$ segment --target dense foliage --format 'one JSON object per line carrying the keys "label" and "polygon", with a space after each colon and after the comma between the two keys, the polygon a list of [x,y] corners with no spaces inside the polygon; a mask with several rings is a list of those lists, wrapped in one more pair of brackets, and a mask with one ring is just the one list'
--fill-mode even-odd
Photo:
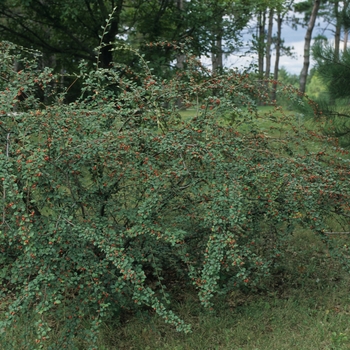
{"label": "dense foliage", "polygon": [[316,62],[315,69],[317,81],[313,77],[313,82],[318,84],[309,84],[309,90],[311,93],[313,87],[317,86],[317,90],[322,93],[317,93],[312,96],[317,102],[322,112],[322,116],[327,118],[327,123],[324,128],[327,134],[339,138],[340,144],[344,147],[349,148],[350,144],[350,118],[349,101],[350,91],[348,83],[350,63],[350,53],[349,49],[337,52],[331,43],[325,41],[321,38],[315,42],[312,49],[313,57]]}
{"label": "dense foliage", "polygon": [[[119,317],[124,310],[148,309],[159,314],[180,331],[189,332],[191,327],[171,311],[172,293],[178,285],[195,288],[204,307],[211,308],[213,294],[243,287],[260,289],[283,255],[285,238],[301,227],[311,230],[325,240],[335,221],[344,228],[349,226],[349,166],[343,150],[334,147],[331,154],[327,152],[331,147],[324,137],[295,123],[295,116],[284,115],[276,105],[276,113],[259,116],[256,106],[266,100],[265,84],[234,71],[221,75],[210,75],[191,55],[186,58],[185,69],[169,80],[156,79],[139,53],[130,50],[143,68],[142,73],[135,74],[128,66],[89,69],[82,63],[77,78],[83,87],[81,96],[75,102],[65,103],[66,90],[61,92],[57,84],[60,78],[47,69],[38,70],[38,53],[25,51],[9,43],[1,43],[0,175],[1,205],[0,267],[2,296],[15,297],[1,326],[3,331],[15,324],[19,316],[34,312],[36,317],[37,344],[24,344],[32,348],[44,346],[54,319],[63,321],[62,336],[55,346],[73,349],[75,338],[86,339],[85,348],[93,348],[100,323],[107,319]],[[289,97],[299,101],[294,91],[280,87]],[[13,70],[14,60],[24,68],[18,72]],[[180,109],[188,108],[186,116],[180,116]],[[164,42],[158,49],[168,49],[169,44]]]}
{"label": "dense foliage", "polygon": [[[171,41],[182,42],[191,37],[191,48],[197,55],[209,55],[217,49],[212,47],[217,36],[225,40],[225,54],[237,50],[237,43],[242,40],[238,37],[242,29],[250,21],[253,5],[249,0],[230,0],[194,0],[190,1],[182,0],[146,0],[102,0],[98,1],[84,0],[64,0],[47,2],[39,0],[18,1],[14,0],[3,0],[0,4],[0,40],[8,40],[17,44],[34,48],[43,53],[42,64],[54,68],[58,71],[76,72],[79,60],[84,59],[90,63],[95,62],[96,48],[101,41],[106,44],[100,52],[100,64],[106,69],[115,58],[108,44],[111,42],[120,44],[126,42],[145,54],[151,64],[160,76],[172,63],[176,58],[173,50],[164,50],[160,53],[156,46],[148,47],[144,42]],[[119,51],[118,62],[126,62],[131,66],[134,62],[132,56],[124,55]],[[109,30],[101,37],[101,31],[111,13]]]}
{"label": "dense foliage", "polygon": [[330,94],[333,99],[340,98],[349,98],[350,94],[350,89],[348,84],[350,72],[350,53],[349,49],[337,54],[332,46],[332,44],[321,40],[317,40],[312,49],[313,57],[316,61],[316,64],[315,68],[322,79]]}

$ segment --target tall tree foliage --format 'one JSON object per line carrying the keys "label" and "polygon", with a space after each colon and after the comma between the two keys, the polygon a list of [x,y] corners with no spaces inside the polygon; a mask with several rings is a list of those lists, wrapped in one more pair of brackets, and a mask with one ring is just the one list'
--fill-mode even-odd
{"label": "tall tree foliage", "polygon": [[313,57],[316,62],[315,69],[322,78],[330,94],[333,99],[342,98],[350,98],[350,88],[349,84],[350,74],[350,54],[349,50],[339,52],[331,43],[319,40],[312,46],[312,51]]}
{"label": "tall tree foliage", "polygon": [[328,26],[333,34],[333,38],[335,51],[335,58],[338,57],[341,49],[341,41],[343,38],[345,47],[346,47],[346,36],[347,30],[349,26],[348,12],[349,2],[346,0],[342,1],[329,1],[323,5],[324,9],[322,11],[321,16],[325,22],[329,23],[329,26]]}
{"label": "tall tree foliage", "polygon": [[246,26],[250,19],[251,13],[253,10],[253,3],[249,0],[222,0],[218,1],[206,0],[205,1],[191,2],[196,9],[196,11],[201,18],[198,22],[198,38],[201,44],[202,48],[201,54],[210,53],[213,72],[220,71],[223,67],[223,57],[238,50],[241,44],[241,31]]}
{"label": "tall tree foliage", "polygon": [[[160,1],[156,0],[142,1],[115,0],[87,1],[46,1],[32,0],[25,2],[20,2],[13,0],[1,1],[0,8],[0,15],[2,19],[0,23],[0,31],[2,38],[12,41],[24,46],[29,46],[39,50],[49,57],[55,56],[57,65],[61,63],[65,68],[76,65],[82,59],[92,63],[96,62],[96,47],[102,44],[102,49],[99,53],[99,64],[103,67],[108,67],[113,60],[110,43],[117,41],[122,42],[126,40],[131,45],[138,48],[143,48],[151,60],[155,61],[155,57],[150,49],[143,44],[147,42],[162,40],[170,40],[182,41],[189,36],[198,22],[191,26],[183,8],[186,4],[179,8],[176,1]],[[102,30],[111,12],[113,13],[109,21],[109,28],[102,34]],[[161,54],[169,61],[173,58],[164,56],[164,50]],[[154,67],[158,67],[158,61],[154,63]],[[122,61],[122,57],[118,56],[119,61]]]}
{"label": "tall tree foliage", "polygon": [[[152,0],[143,1],[139,0],[132,1],[128,0],[74,1],[53,1],[29,0],[25,2],[19,2],[15,0],[5,0],[0,3],[0,35],[3,39],[10,40],[22,46],[30,46],[43,52],[47,56],[46,64],[54,58],[51,65],[62,66],[66,69],[71,66],[76,66],[79,60],[84,59],[93,63],[96,59],[96,47],[104,43],[99,59],[102,66],[107,67],[113,60],[110,42],[121,41],[125,40],[134,47],[143,50],[147,60],[154,64],[155,69],[168,66],[174,58],[171,54],[172,50],[162,50],[161,55],[158,51],[156,45],[151,48],[144,43],[164,40],[182,42],[191,37],[190,44],[193,52],[199,56],[203,54],[212,54],[218,66],[222,66],[222,54],[231,52],[238,38],[240,31],[248,21],[252,4],[247,0],[198,1]],[[113,11],[108,30],[101,37],[101,28],[112,11]],[[227,49],[223,50],[223,40]]]}
{"label": "tall tree foliage", "polygon": [[[291,48],[283,45],[284,41],[282,37],[282,25],[285,20],[287,15],[291,8],[293,1],[273,0],[274,1],[260,2],[255,11],[257,23],[255,32],[252,36],[252,46],[253,52],[256,52],[258,57],[258,73],[260,78],[265,77],[267,80],[270,76],[273,65],[274,67],[273,72],[274,80],[278,80],[279,63],[280,55],[285,54],[291,56]],[[275,63],[272,62],[272,52],[273,44],[275,49]],[[275,99],[275,92],[272,93],[273,99]],[[273,89],[274,91],[276,86],[275,84]],[[275,29],[275,21],[277,25]]]}
{"label": "tall tree foliage", "polygon": [[[124,33],[122,18],[122,12],[125,0],[107,1],[49,1],[33,0],[23,1],[7,0],[0,3],[0,32],[3,39],[11,40],[23,46],[29,46],[39,50],[49,57],[56,55],[56,61],[68,68],[75,61],[82,59],[93,62],[97,59],[95,48],[102,42],[106,44],[114,40],[115,36]],[[101,64],[106,67],[111,61],[111,54],[106,45],[100,54]],[[101,28],[112,11],[113,15],[108,32],[101,38]]]}
{"label": "tall tree foliage", "polygon": [[349,84],[350,74],[350,49],[340,51],[330,43],[319,40],[314,44],[312,49],[313,57],[316,62],[315,70],[325,86],[330,98],[326,100],[320,99],[319,103],[323,113],[327,117],[328,121],[326,128],[326,132],[339,138],[343,146],[350,147],[350,112],[349,108],[350,90]]}

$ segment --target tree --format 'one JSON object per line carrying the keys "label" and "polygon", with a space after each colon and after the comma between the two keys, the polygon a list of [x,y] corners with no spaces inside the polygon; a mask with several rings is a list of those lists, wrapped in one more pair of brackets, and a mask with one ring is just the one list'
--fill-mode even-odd
{"label": "tree", "polygon": [[[73,3],[69,1],[52,1],[30,0],[26,2],[19,2],[15,0],[5,0],[0,3],[0,36],[25,47],[29,45],[33,48],[41,51],[44,55],[45,65],[51,64],[59,71],[63,69],[72,73],[76,71],[81,58],[93,65],[96,61],[97,47],[101,46],[99,64],[106,68],[114,59],[109,42],[124,43],[142,51],[146,59],[161,76],[169,73],[172,63],[176,58],[170,48],[147,45],[147,43],[166,41],[186,44],[195,55],[212,55],[215,67],[222,67],[222,57],[236,49],[240,31],[250,19],[251,4],[249,0],[235,1],[230,0],[214,1],[210,0],[204,1],[197,0],[187,1],[167,0],[163,1],[155,0],[113,0],[91,1],[80,0]],[[125,53],[119,52],[118,61],[132,66],[135,62]],[[109,27],[105,28],[106,21],[112,11],[113,14],[109,21]]]}
{"label": "tree", "polygon": [[[282,31],[282,24],[288,12],[291,8],[293,1],[285,2],[287,1],[270,1],[267,3],[260,3],[257,9],[257,19],[256,34],[253,34],[252,46],[253,50],[257,52],[258,58],[258,73],[260,78],[264,77],[269,80],[270,76],[272,63],[271,60],[271,52],[273,44],[275,45],[276,55],[273,74],[276,81],[278,80],[279,60],[282,53],[290,55],[291,48],[283,46]],[[277,23],[277,33],[273,35],[274,19]],[[274,84],[272,95],[273,99],[275,99],[275,86]],[[267,31],[266,28],[266,23],[268,19]]]}
{"label": "tree", "polygon": [[[121,21],[122,12],[124,4],[124,0],[95,2],[87,1],[48,1],[32,0],[19,3],[13,0],[1,1],[0,12],[2,19],[0,23],[0,32],[2,37],[15,42],[25,47],[30,46],[41,51],[46,57],[56,56],[56,64],[69,68],[76,61],[83,59],[92,62],[96,62],[96,53],[95,48],[102,43],[104,47],[100,53],[101,64],[106,68],[112,60],[108,45],[109,41],[114,41],[115,36],[124,32]],[[109,29],[101,39],[101,26],[105,25],[105,21],[113,11],[113,16],[110,22]]]}
{"label": "tree", "polygon": [[276,46],[276,53],[274,71],[274,81],[275,81],[272,88],[272,100],[276,100],[277,90],[277,82],[279,77],[279,73],[280,69],[279,68],[279,64],[281,53],[282,40],[281,37],[282,29],[283,17],[280,11],[277,14],[277,25]]}
{"label": "tree", "polygon": [[[122,42],[126,36],[136,49],[142,47],[147,50],[144,41],[151,42],[164,40],[175,41],[182,41],[192,29],[187,26],[188,22],[182,7],[186,5],[183,1],[181,7],[178,6],[176,1],[161,1],[156,0],[142,1],[115,0],[93,1],[80,0],[75,2],[67,1],[49,1],[33,0],[19,3],[14,0],[6,0],[0,4],[0,14],[2,18],[0,25],[0,32],[3,37],[25,47],[29,45],[33,48],[39,50],[49,57],[56,55],[56,65],[62,64],[65,68],[75,65],[82,59],[92,63],[96,62],[97,47],[101,46],[99,62],[104,67],[108,67],[113,60],[110,42]],[[109,26],[105,28],[106,21],[110,15]]]}
{"label": "tree", "polygon": [[277,88],[277,82],[279,78],[280,67],[279,66],[280,62],[280,58],[283,53],[288,56],[292,56],[292,52],[290,47],[284,47],[284,41],[282,38],[282,25],[288,12],[291,8],[295,0],[292,0],[287,3],[279,3],[276,9],[277,15],[276,21],[277,23],[277,31],[276,35],[274,39],[275,45],[275,54],[276,52],[275,59],[274,72],[273,76],[274,82],[272,88],[271,100],[276,100]]}
{"label": "tree", "polygon": [[269,80],[271,68],[271,52],[272,40],[273,26],[274,12],[275,12],[273,8],[272,7],[269,11],[268,22],[267,40],[266,45],[266,61],[265,78]]}
{"label": "tree", "polygon": [[307,75],[308,75],[308,71],[310,63],[310,55],[311,45],[312,33],[314,28],[317,15],[320,7],[321,1],[322,0],[314,0],[310,17],[309,22],[305,36],[304,51],[304,58],[303,67],[300,76],[300,80],[299,91],[303,93],[305,92]]}
{"label": "tree", "polygon": [[259,75],[262,79],[263,76],[264,68],[264,59],[266,50],[265,49],[265,39],[266,33],[265,35],[266,15],[266,10],[264,7],[264,9],[258,11],[258,26],[256,40],[257,40],[258,62],[258,69]]}
{"label": "tree", "polygon": [[321,81],[325,90],[326,90],[317,100],[323,115],[327,121],[325,128],[326,134],[339,138],[340,144],[344,147],[349,147],[350,143],[350,119],[349,106],[350,90],[348,82],[350,78],[350,53],[349,49],[342,51],[338,53],[336,48],[329,42],[321,40],[317,40],[313,46],[312,51],[313,57],[316,62],[315,69],[317,76]]}
{"label": "tree", "polygon": [[240,35],[241,31],[249,22],[253,4],[248,0],[241,0],[237,1],[229,0],[224,0],[218,1],[208,0],[206,1],[198,1],[196,8],[197,12],[202,19],[199,23],[201,28],[198,32],[198,37],[203,48],[202,53],[206,54],[209,50],[211,58],[213,72],[219,72],[223,67],[223,55],[232,53],[240,46],[241,40]]}
{"label": "tree", "polygon": [[315,69],[320,77],[321,77],[329,92],[332,99],[345,98],[350,98],[350,88],[348,82],[350,78],[350,54],[349,50],[344,51],[339,53],[335,47],[333,47],[331,43],[325,42],[322,40],[317,40],[312,48],[312,55],[316,62]]}
{"label": "tree", "polygon": [[324,82],[324,81],[320,76],[320,75],[314,67],[313,69],[313,73],[311,72],[310,77],[310,81],[307,85],[307,88],[306,92],[308,96],[314,100],[319,101],[328,101],[325,103],[329,103],[329,101],[327,87]]}
{"label": "tree", "polygon": [[[325,4],[324,5],[324,9],[322,12],[322,17],[324,21],[329,23],[331,29],[328,29],[333,32],[334,38],[335,56],[339,55],[341,38],[342,31],[345,37],[346,35],[348,24],[347,13],[349,4],[347,0],[343,1],[331,1]],[[344,44],[346,48],[346,39],[346,37],[344,39]]]}

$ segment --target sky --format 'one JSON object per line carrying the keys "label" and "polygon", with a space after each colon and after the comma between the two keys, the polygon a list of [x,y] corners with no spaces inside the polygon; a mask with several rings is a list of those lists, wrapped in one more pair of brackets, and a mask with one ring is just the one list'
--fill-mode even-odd
{"label": "sky", "polygon": [[[285,25],[282,31],[282,36],[285,41],[285,46],[289,46],[295,48],[291,51],[294,53],[294,57],[280,56],[280,67],[284,67],[289,73],[294,74],[300,74],[303,64],[304,39],[306,32],[306,28],[301,27],[295,30]],[[236,56],[232,56],[225,59],[225,66],[230,67],[237,67],[249,65],[249,63],[257,63],[257,55],[247,59],[240,59]],[[275,59],[275,55],[272,51],[272,72]]]}
{"label": "sky", "polygon": [[[294,57],[280,56],[280,68],[283,67],[290,73],[299,75],[302,69],[303,63],[304,40],[306,32],[306,27],[298,26],[297,30],[285,25],[282,30],[282,37],[285,41],[285,46],[293,47]],[[237,68],[248,67],[250,63],[257,63],[257,55],[247,58],[241,58],[237,55],[231,55],[224,59],[224,66],[230,68]],[[328,24],[318,20],[313,31],[313,37],[322,34],[329,38],[333,38]],[[272,51],[272,72],[275,59],[274,53]],[[251,37],[251,35],[245,35],[244,38],[248,41]],[[210,59],[206,59],[204,64],[210,64]],[[312,60],[309,69],[313,66]]]}
{"label": "sky", "polygon": [[[280,62],[280,67],[284,67],[290,73],[299,75],[302,69],[303,64],[304,44],[304,40],[307,28],[300,27],[297,31],[285,26],[282,31],[282,35],[285,40],[286,45],[294,47],[295,59],[285,56],[281,57]],[[316,24],[312,34],[313,38],[319,35],[325,35],[330,41],[333,37],[332,29],[331,31],[332,26],[327,23],[319,20]],[[309,69],[313,66],[314,63],[311,58],[311,61]],[[313,42],[312,40],[311,46]]]}

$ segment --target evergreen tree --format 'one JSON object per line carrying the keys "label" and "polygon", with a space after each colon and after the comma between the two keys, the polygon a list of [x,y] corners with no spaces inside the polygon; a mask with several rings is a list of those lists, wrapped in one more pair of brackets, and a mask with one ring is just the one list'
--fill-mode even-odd
{"label": "evergreen tree", "polygon": [[312,48],[312,53],[313,57],[316,62],[316,69],[327,87],[330,95],[332,99],[344,98],[348,99],[350,96],[350,87],[349,83],[350,79],[350,50],[341,51],[338,53],[334,47],[330,43],[319,40],[318,39]]}
{"label": "evergreen tree", "polygon": [[350,90],[349,82],[350,78],[350,49],[338,52],[336,47],[325,41],[318,40],[313,46],[312,51],[313,57],[316,62],[315,68],[318,75],[322,80],[326,87],[330,98],[328,102],[323,99],[317,101],[322,111],[322,115],[326,117],[326,124],[325,128],[326,132],[338,138],[342,146],[346,147],[350,147],[350,110],[349,106]]}

